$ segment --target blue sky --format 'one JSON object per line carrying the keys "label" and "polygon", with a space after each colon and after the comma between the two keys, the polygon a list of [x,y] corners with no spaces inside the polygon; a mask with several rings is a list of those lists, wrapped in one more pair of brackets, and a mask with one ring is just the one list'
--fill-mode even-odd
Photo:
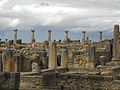
{"label": "blue sky", "polygon": [[90,39],[94,40],[94,41],[99,39],[99,31],[103,31],[103,38],[112,38],[112,36],[113,26],[116,24],[120,24],[120,0],[110,0],[0,0],[0,38],[5,39],[5,38],[9,39],[13,39],[13,34],[12,30],[14,29],[18,29],[18,38],[22,38],[24,42],[29,42],[31,38],[31,34],[30,30],[35,28],[36,32],[36,40],[38,41],[42,41],[47,40],[47,32],[48,30],[52,30],[52,39],[63,39],[64,37],[64,31],[66,30],[70,30],[69,35],[71,39],[80,39],[82,38],[81,31],[85,30],[90,38]]}
{"label": "blue sky", "polygon": [[[35,31],[35,37],[36,41],[40,42],[43,41],[48,40],[48,30],[39,29]],[[24,43],[25,42],[31,42],[31,31],[29,30],[19,30],[18,33],[18,39],[22,39]],[[64,31],[62,30],[53,30],[52,33],[52,40],[61,40],[59,39],[63,40],[64,38]],[[2,40],[6,39],[6,38],[10,40],[14,39],[13,38],[13,30],[4,30],[4,33],[2,30],[0,33],[0,38],[2,38]],[[75,32],[69,31],[69,38],[75,40],[82,40],[82,33],[80,32]],[[87,32],[86,35],[87,36],[93,41],[98,41],[99,39],[99,32],[97,31],[93,31],[95,32]],[[111,39],[113,37],[113,33],[111,32],[104,31],[103,34],[103,39]]]}

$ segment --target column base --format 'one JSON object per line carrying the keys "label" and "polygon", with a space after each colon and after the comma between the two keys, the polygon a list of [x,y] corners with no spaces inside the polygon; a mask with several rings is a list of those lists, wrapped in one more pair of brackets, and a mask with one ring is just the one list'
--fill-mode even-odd
{"label": "column base", "polygon": [[117,58],[112,58],[112,61],[119,61],[119,59]]}

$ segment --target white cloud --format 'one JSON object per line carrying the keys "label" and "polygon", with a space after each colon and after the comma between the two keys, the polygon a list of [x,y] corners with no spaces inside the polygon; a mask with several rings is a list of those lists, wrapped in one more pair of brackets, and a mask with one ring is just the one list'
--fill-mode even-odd
{"label": "white cloud", "polygon": [[106,30],[110,29],[112,30],[113,25],[116,23],[120,24],[120,9],[119,11],[120,5],[119,6],[120,0],[111,0],[68,0],[19,0],[1,0],[0,3],[0,16],[1,20],[0,23],[1,29],[5,27],[12,27],[20,29],[30,29],[40,27],[44,27],[56,29],[69,29],[73,31],[82,31],[80,30],[95,31],[101,29]]}
{"label": "white cloud", "polygon": [[10,21],[9,24],[11,27],[16,28],[18,28],[16,27],[20,24],[20,20],[18,19],[14,19]]}
{"label": "white cloud", "polygon": [[1,7],[7,3],[9,1],[7,0],[0,0],[0,7]]}

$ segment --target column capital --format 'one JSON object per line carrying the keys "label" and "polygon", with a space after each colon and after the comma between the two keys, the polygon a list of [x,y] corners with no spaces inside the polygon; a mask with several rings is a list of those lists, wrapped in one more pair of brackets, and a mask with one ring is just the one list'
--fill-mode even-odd
{"label": "column capital", "polygon": [[65,31],[65,33],[68,33],[70,31]]}
{"label": "column capital", "polygon": [[31,32],[35,32],[36,31],[32,29]]}
{"label": "column capital", "polygon": [[13,31],[17,32],[19,30],[15,29]]}
{"label": "column capital", "polygon": [[8,41],[8,39],[5,39],[5,41]]}
{"label": "column capital", "polygon": [[86,31],[82,31],[82,33],[86,33]]}
{"label": "column capital", "polygon": [[49,33],[53,32],[51,31],[53,30],[48,30]]}
{"label": "column capital", "polygon": [[115,24],[114,27],[115,29],[119,29],[119,25],[117,24]]}
{"label": "column capital", "polygon": [[99,31],[99,33],[102,33],[104,31]]}

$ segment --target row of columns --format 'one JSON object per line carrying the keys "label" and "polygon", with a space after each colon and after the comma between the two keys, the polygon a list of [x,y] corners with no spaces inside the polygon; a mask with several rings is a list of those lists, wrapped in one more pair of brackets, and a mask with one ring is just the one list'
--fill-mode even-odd
{"label": "row of columns", "polygon": [[[31,30],[32,36],[31,38],[31,42],[35,42],[35,30]],[[17,31],[19,30],[15,29],[14,32],[14,41],[15,45],[17,41]],[[51,32],[53,31],[49,30],[48,31],[48,41],[51,41]],[[70,31],[65,31],[65,40],[68,40],[68,32]]]}
{"label": "row of columns", "polygon": [[[83,37],[82,41],[84,44],[87,38],[89,41],[89,37],[86,37],[86,31],[82,31]],[[35,42],[35,30],[31,30],[32,35],[31,40],[31,42]],[[15,29],[14,32],[14,44],[16,44],[17,40],[17,31],[19,30]],[[49,30],[48,31],[48,41],[51,41],[51,32],[53,31]],[[68,35],[69,31],[65,31],[65,38],[66,42],[68,39]],[[99,32],[100,36],[99,39],[100,37],[100,42],[102,42],[102,31]]]}
{"label": "row of columns", "polygon": [[[82,42],[85,43],[87,39],[88,41],[89,39],[89,37],[86,37],[86,31],[82,31],[83,37]],[[103,38],[102,34],[102,31],[99,31],[99,36],[100,42],[102,42],[102,36]],[[101,44],[102,44],[103,43],[101,43]]]}

